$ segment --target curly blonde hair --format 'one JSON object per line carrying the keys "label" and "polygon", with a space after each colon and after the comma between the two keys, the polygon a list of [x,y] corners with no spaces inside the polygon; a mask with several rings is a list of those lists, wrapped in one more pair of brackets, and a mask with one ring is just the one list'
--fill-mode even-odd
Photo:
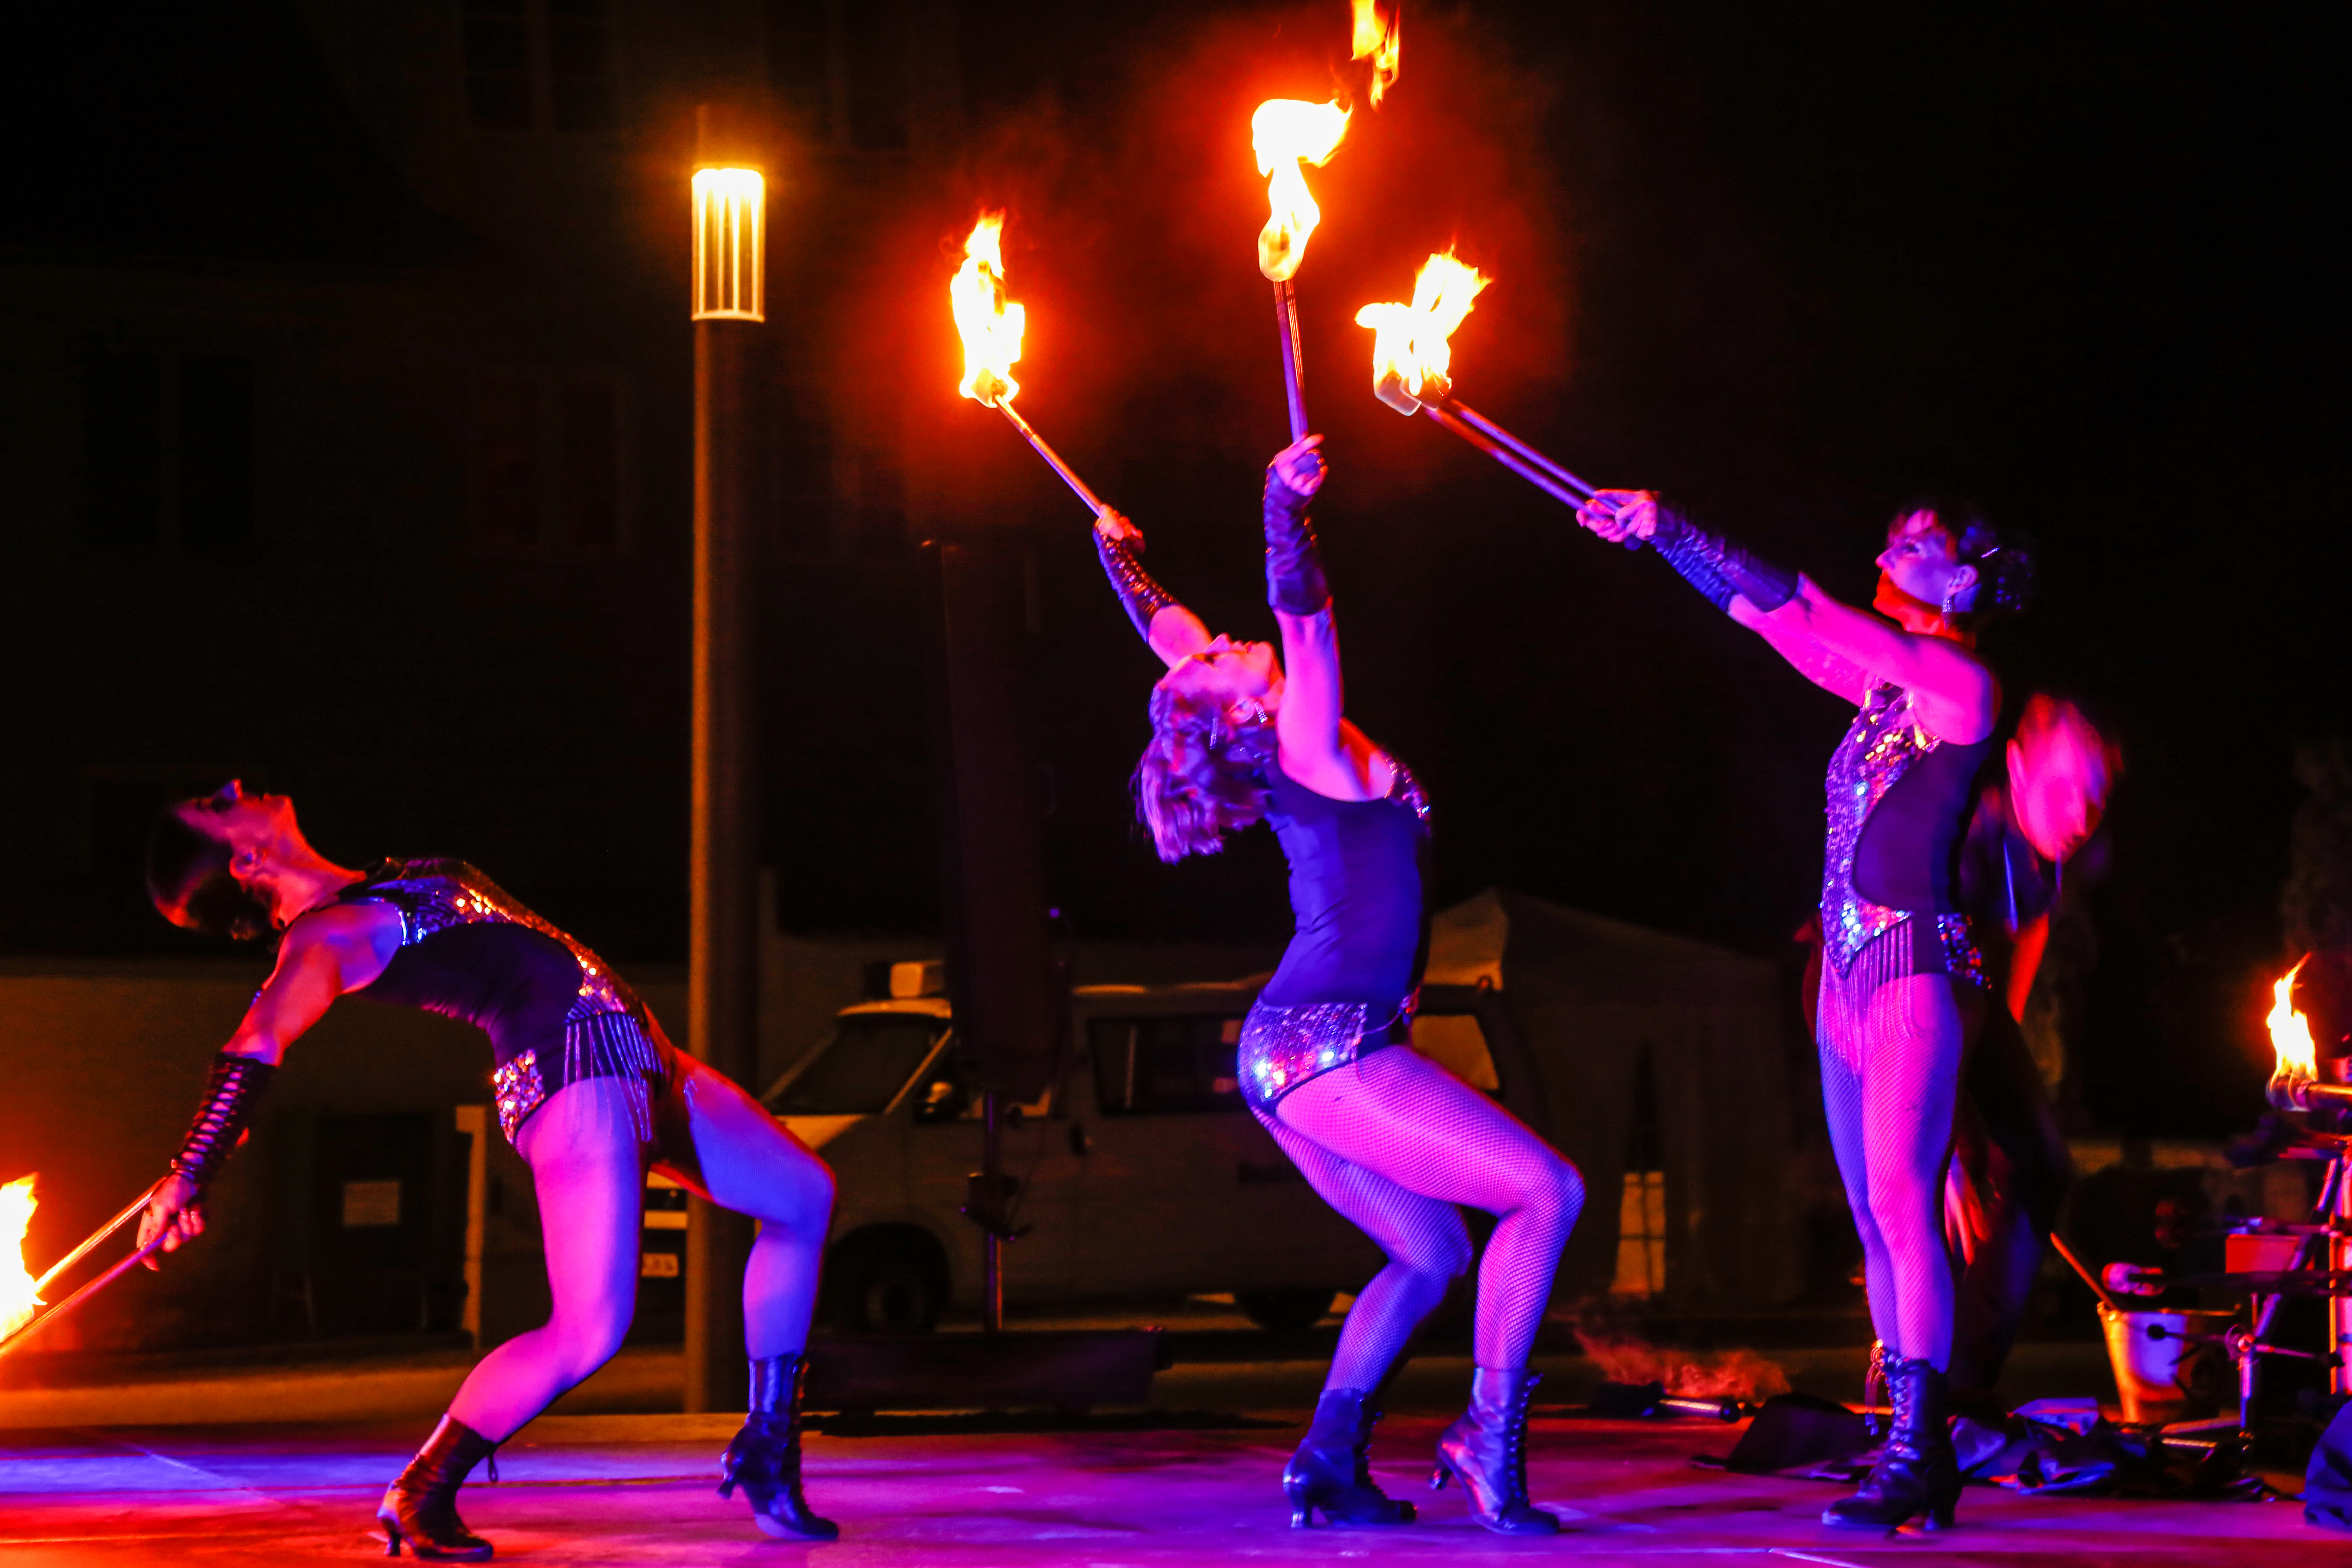
{"label": "curly blonde hair", "polygon": [[1152,734],[1131,778],[1139,818],[1149,829],[1160,859],[1172,864],[1192,854],[1215,854],[1222,849],[1225,835],[1248,827],[1264,817],[1269,795],[1266,774],[1276,754],[1272,722],[1265,720],[1236,725],[1221,703],[1172,689],[1164,680],[1154,688],[1149,707]]}

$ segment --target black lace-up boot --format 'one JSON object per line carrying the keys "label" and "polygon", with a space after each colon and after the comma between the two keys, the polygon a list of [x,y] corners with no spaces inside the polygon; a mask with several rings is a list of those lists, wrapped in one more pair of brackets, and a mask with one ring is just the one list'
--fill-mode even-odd
{"label": "black lace-up boot", "polygon": [[1893,1531],[1913,1517],[1924,1514],[1926,1529],[1950,1528],[1961,1484],[1948,1424],[1947,1376],[1923,1358],[1885,1363],[1885,1373],[1893,1408],[1893,1426],[1877,1463],[1854,1495],[1826,1509],[1822,1521],[1832,1526]]}
{"label": "black lace-up boot", "polygon": [[739,1484],[745,1489],[757,1528],[769,1536],[786,1539],[835,1540],[840,1535],[837,1524],[814,1514],[803,1494],[800,1408],[806,1370],[804,1354],[790,1353],[750,1361],[750,1410],[746,1423],[722,1456],[720,1497],[730,1497]]}
{"label": "black lace-up boot", "polygon": [[1283,1487],[1292,1504],[1293,1528],[1310,1528],[1318,1510],[1333,1525],[1394,1525],[1412,1522],[1417,1514],[1412,1503],[1388,1499],[1370,1479],[1368,1466],[1369,1445],[1380,1415],[1366,1392],[1345,1388],[1323,1393],[1306,1436],[1283,1472]]}
{"label": "black lace-up boot", "polygon": [[1552,1534],[1560,1529],[1557,1516],[1530,1505],[1526,1477],[1526,1424],[1529,1398],[1541,1377],[1522,1368],[1498,1369],[1475,1367],[1469,1410],[1447,1428],[1439,1440],[1431,1487],[1441,1488],[1449,1474],[1461,1483],[1469,1501],[1473,1518],[1487,1530],[1508,1534]]}
{"label": "black lace-up boot", "polygon": [[470,1531],[456,1510],[455,1499],[460,1487],[477,1465],[490,1455],[496,1445],[446,1413],[425,1445],[385,1492],[376,1515],[386,1532],[388,1556],[398,1556],[404,1539],[418,1560],[479,1562],[492,1557],[492,1543]]}

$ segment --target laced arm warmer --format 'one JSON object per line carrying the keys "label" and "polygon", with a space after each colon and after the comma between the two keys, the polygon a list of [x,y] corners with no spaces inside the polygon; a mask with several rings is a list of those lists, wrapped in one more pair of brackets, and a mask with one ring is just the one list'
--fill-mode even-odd
{"label": "laced arm warmer", "polygon": [[1796,574],[1770,563],[1722,537],[1701,531],[1682,515],[1661,505],[1651,542],[1670,565],[1720,610],[1727,611],[1733,595],[1744,595],[1759,610],[1769,612],[1787,604],[1796,592]]}
{"label": "laced arm warmer", "polygon": [[204,1101],[172,1164],[173,1173],[186,1179],[201,1193],[207,1188],[236,1147],[263,1093],[278,1070],[274,1064],[223,1051],[215,1057]]}
{"label": "laced arm warmer", "polygon": [[1140,561],[1139,540],[1111,541],[1097,531],[1096,537],[1098,556],[1106,574],[1141,637],[1149,644],[1152,620],[1160,610],[1178,602],[1147,571]]}
{"label": "laced arm warmer", "polygon": [[1295,616],[1312,616],[1328,607],[1331,598],[1320,563],[1316,537],[1307,514],[1308,499],[1293,490],[1274,470],[1268,469],[1264,494],[1263,510],[1269,605],[1276,609]]}

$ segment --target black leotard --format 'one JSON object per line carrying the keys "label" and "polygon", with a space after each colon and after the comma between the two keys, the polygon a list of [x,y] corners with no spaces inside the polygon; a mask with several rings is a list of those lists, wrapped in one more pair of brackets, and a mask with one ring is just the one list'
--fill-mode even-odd
{"label": "black leotard", "polygon": [[401,948],[362,994],[375,1000],[423,1008],[474,1025],[490,1037],[496,1065],[492,1077],[502,1126],[510,1139],[544,1100],[568,1083],[593,1077],[629,1078],[640,1131],[649,1124],[650,1089],[667,1074],[674,1052],[647,1008],[605,962],[513,899],[469,864],[453,859],[387,860],[341,896],[341,902],[382,902],[398,910],[402,922]]}

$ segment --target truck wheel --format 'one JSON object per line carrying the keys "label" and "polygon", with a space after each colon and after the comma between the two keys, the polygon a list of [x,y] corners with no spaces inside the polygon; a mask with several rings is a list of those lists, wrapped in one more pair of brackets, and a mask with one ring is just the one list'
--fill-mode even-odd
{"label": "truck wheel", "polygon": [[833,1262],[826,1286],[832,1300],[831,1321],[838,1331],[852,1334],[919,1334],[933,1331],[947,1293],[945,1270],[927,1239],[880,1237],[846,1246]]}
{"label": "truck wheel", "polygon": [[1260,1328],[1275,1332],[1296,1332],[1313,1327],[1329,1310],[1337,1293],[1328,1289],[1290,1289],[1237,1293],[1235,1300],[1246,1317]]}

